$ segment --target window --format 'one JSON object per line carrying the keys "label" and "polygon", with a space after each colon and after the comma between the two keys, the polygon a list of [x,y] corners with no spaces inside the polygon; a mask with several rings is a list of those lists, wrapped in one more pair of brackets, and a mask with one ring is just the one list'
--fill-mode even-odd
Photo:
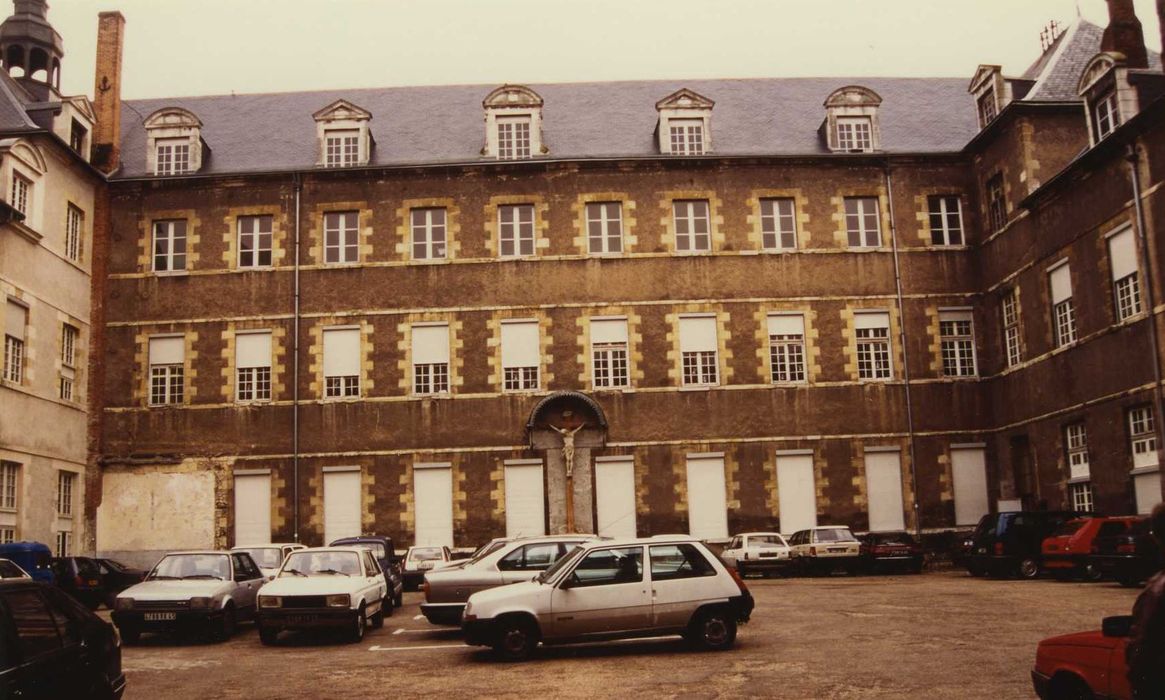
{"label": "window", "polygon": [[18,490],[18,481],[20,466],[17,462],[0,461],[0,510],[15,511],[19,505]]}
{"label": "window", "polygon": [[535,249],[534,220],[534,206],[530,204],[521,204],[517,205],[502,205],[498,207],[500,248],[499,253],[501,257],[518,257],[534,255]]}
{"label": "window", "polygon": [[889,314],[885,312],[864,312],[855,314],[855,329],[859,379],[868,380],[883,380],[892,378],[892,364],[890,354],[890,340],[889,335],[890,327]]}
{"label": "window", "polygon": [[503,322],[501,326],[501,345],[503,376],[503,390],[508,391],[518,391],[537,390],[539,386],[539,375],[541,356],[538,321],[534,320]]}
{"label": "window", "polygon": [[449,367],[450,360],[449,341],[449,325],[443,323],[439,324],[413,325],[411,329],[411,343],[414,381],[413,386],[414,393],[420,395],[430,395],[450,392]]}
{"label": "window", "polygon": [[1142,305],[1137,263],[1136,244],[1131,227],[1125,229],[1109,237],[1107,241],[1109,252],[1117,323],[1125,321],[1141,313]]}
{"label": "window", "polygon": [[22,214],[29,215],[29,206],[30,192],[32,185],[31,181],[15,171],[12,171],[12,185],[10,201],[10,205]]}
{"label": "window", "polygon": [[928,196],[930,227],[933,245],[963,245],[963,238],[960,197],[956,196]]}
{"label": "window", "polygon": [[359,328],[325,328],[323,332],[324,369],[325,389],[324,394],[326,398],[343,398],[358,397],[360,393],[361,338]]}
{"label": "window", "polygon": [[592,355],[592,372],[594,387],[598,389],[623,388],[629,386],[628,343],[627,320],[622,318],[617,319],[590,319],[590,335]]}
{"label": "window", "polygon": [[358,212],[354,211],[347,212],[329,212],[324,215],[324,239],[325,249],[324,262],[329,264],[350,263],[359,262]]}
{"label": "window", "polygon": [[24,371],[24,356],[26,329],[28,318],[28,308],[9,299],[6,305],[4,339],[3,380],[18,384],[23,381]]}
{"label": "window", "polygon": [[184,403],[184,373],[185,339],[182,335],[149,338],[150,385],[149,405],[174,405]]}
{"label": "window", "polygon": [[881,244],[878,199],[874,197],[847,197],[844,201],[848,243],[851,248],[875,248]]}
{"label": "window", "polygon": [[16,531],[14,527],[0,527],[0,544],[8,544],[16,541]]}
{"label": "window", "polygon": [[939,318],[941,356],[944,376],[953,377],[975,376],[976,369],[972,313],[968,311],[940,311]]}
{"label": "window", "polygon": [[718,384],[718,355],[717,320],[715,316],[680,316],[679,322],[682,386],[710,386]]}
{"label": "window", "polygon": [[181,174],[190,171],[190,139],[183,138],[181,139],[157,139],[156,144],[156,175],[161,176]]}
{"label": "window", "polygon": [[359,129],[345,130],[329,130],[325,132],[325,159],[324,163],[326,167],[347,167],[359,165]]}
{"label": "window", "polygon": [[82,210],[70,203],[67,207],[67,212],[65,232],[65,253],[67,258],[76,262],[81,258],[84,215]]}
{"label": "window", "polygon": [[1075,479],[1089,478],[1090,470],[1086,428],[1082,422],[1066,426],[1065,430],[1066,450],[1069,466],[1070,478]]}
{"label": "window", "polygon": [[413,208],[410,214],[413,258],[418,260],[427,259],[442,259],[446,257],[446,210],[442,208]]}
{"label": "window", "polygon": [[571,573],[569,580],[573,587],[582,587],[642,582],[643,574],[642,557],[644,552],[641,546],[610,549],[594,550],[584,555]]}
{"label": "window", "polygon": [[529,117],[497,117],[498,159],[522,159],[531,157],[531,123]]}
{"label": "window", "polygon": [[505,571],[523,570],[538,571],[547,569],[557,560],[560,554],[560,547],[558,543],[551,542],[526,545],[518,548],[509,553],[498,562],[498,569]]}
{"label": "window", "polygon": [[57,503],[57,515],[61,517],[71,517],[73,513],[73,493],[76,474],[72,472],[58,471],[58,478]]}
{"label": "window", "polygon": [[1070,492],[1073,511],[1092,512],[1094,508],[1094,501],[1092,484],[1088,482],[1070,484]]}
{"label": "window", "polygon": [[85,156],[84,149],[85,140],[88,132],[86,128],[74,118],[71,124],[69,144],[72,149],[80,155]]}
{"label": "window", "polygon": [[1116,92],[1112,91],[1100,98],[1097,102],[1094,110],[1095,116],[1096,140],[1103,139],[1113,131],[1120,123]]}
{"label": "window", "polygon": [[4,606],[9,612],[15,633],[12,637],[18,650],[19,658],[27,662],[48,656],[59,651],[62,646],[53,616],[42,595],[36,589],[15,589],[7,591],[2,595]]}
{"label": "window", "polygon": [[675,155],[700,155],[704,153],[704,136],[703,119],[670,119],[668,123],[669,127],[670,152]]}
{"label": "window", "polygon": [[620,202],[591,202],[586,204],[586,214],[589,249],[590,254],[610,254],[622,252],[622,221],[621,216],[622,206]]}
{"label": "window", "polygon": [[867,117],[838,117],[837,123],[838,150],[853,152],[864,152],[872,150],[872,129],[871,120]]}
{"label": "window", "polygon": [[792,250],[796,248],[796,228],[795,203],[793,198],[765,198],[760,200],[762,233],[762,242],[765,250]]}
{"label": "window", "polygon": [[68,324],[62,324],[61,359],[62,365],[59,386],[59,395],[62,400],[72,401],[74,397],[74,388],[77,340],[79,335],[79,330],[75,327]]}
{"label": "window", "polygon": [[990,89],[978,97],[977,103],[980,127],[986,127],[997,115],[997,108],[994,89]]}
{"label": "window", "polygon": [[1049,274],[1049,279],[1053,309],[1053,323],[1055,346],[1061,347],[1076,341],[1077,337],[1075,313],[1073,304],[1070,271],[1069,264],[1065,262],[1052,270]]}
{"label": "window", "polygon": [[773,383],[791,383],[804,382],[806,378],[804,336],[804,316],[797,314],[770,314],[767,318],[771,375]]}
{"label": "window", "polygon": [[1018,292],[1017,288],[1011,288],[1002,299],[1002,320],[1006,362],[1008,367],[1015,366],[1021,362],[1020,326]]}
{"label": "window", "polygon": [[[649,548],[651,567],[652,582],[717,575],[716,571],[703,555],[691,544],[653,546]],[[740,547],[739,539],[733,541],[732,548]]]}
{"label": "window", "polygon": [[709,205],[707,200],[682,200],[673,202],[673,214],[676,238],[676,250],[682,252],[705,252],[711,250],[711,244],[709,214]]}
{"label": "window", "polygon": [[153,249],[154,271],[158,272],[181,271],[186,269],[187,238],[186,221],[182,220],[154,221],[154,244]]}
{"label": "window", "polygon": [[1149,406],[1142,406],[1130,410],[1128,414],[1130,440],[1134,468],[1156,467],[1158,464],[1157,445],[1153,409]]}
{"label": "window", "polygon": [[71,556],[71,532],[67,531],[56,531],[55,557],[66,557]]}
{"label": "window", "polygon": [[1007,214],[1002,172],[1000,172],[989,178],[986,184],[988,208],[988,220],[992,230],[997,231],[1002,230],[1007,224]]}
{"label": "window", "polygon": [[272,335],[269,330],[259,332],[240,332],[235,335],[236,397],[238,402],[269,401],[272,397]]}
{"label": "window", "polygon": [[270,267],[272,263],[272,242],[273,216],[264,215],[262,216],[239,216],[238,221],[238,247],[239,251],[238,266],[244,268]]}

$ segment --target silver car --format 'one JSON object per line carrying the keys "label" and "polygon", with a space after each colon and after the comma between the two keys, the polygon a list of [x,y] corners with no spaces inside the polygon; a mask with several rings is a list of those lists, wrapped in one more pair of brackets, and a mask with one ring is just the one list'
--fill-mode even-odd
{"label": "silver car", "polygon": [[507,541],[483,552],[459,565],[426,573],[424,579],[425,602],[420,606],[422,612],[431,623],[441,625],[459,625],[465,604],[471,594],[502,585],[529,580],[546,569],[577,545],[595,539],[595,535],[574,534],[524,538]]}

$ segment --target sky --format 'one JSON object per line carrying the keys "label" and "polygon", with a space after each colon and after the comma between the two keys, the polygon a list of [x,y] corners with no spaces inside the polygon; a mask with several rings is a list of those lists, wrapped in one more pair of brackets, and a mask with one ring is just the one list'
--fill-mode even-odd
{"label": "sky", "polygon": [[[1081,16],[1102,26],[1108,23],[1105,0],[50,0],[49,19],[64,38],[62,93],[92,95],[97,12],[118,9],[127,19],[123,73],[123,98],[136,98],[413,85],[531,83],[653,79],[781,77],[953,76],[970,78],[979,63],[1003,64],[1005,74],[1020,74],[1040,53],[1040,31],[1052,19],[1066,25]],[[1134,0],[1150,50],[1160,51],[1161,42],[1154,0]]]}

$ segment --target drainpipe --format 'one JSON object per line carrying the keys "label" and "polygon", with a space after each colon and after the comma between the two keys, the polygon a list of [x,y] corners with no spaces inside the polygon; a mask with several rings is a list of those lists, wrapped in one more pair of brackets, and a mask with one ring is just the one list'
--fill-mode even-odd
{"label": "drainpipe", "polygon": [[302,182],[300,173],[294,173],[293,180],[295,205],[294,224],[294,248],[293,255],[294,277],[293,314],[293,376],[292,380],[293,394],[293,443],[292,447],[293,457],[293,542],[299,542],[300,519],[299,488],[300,479],[299,460],[299,399],[300,365],[300,216]]}
{"label": "drainpipe", "polygon": [[[1162,409],[1165,408],[1165,400],[1162,395],[1162,372],[1158,336],[1158,322],[1155,307],[1155,293],[1156,275],[1148,243],[1145,219],[1141,198],[1141,188],[1139,172],[1139,156],[1135,143],[1130,143],[1127,148],[1126,159],[1129,163],[1132,180],[1132,190],[1138,237],[1138,241],[1148,278],[1145,287],[1146,302],[1149,313],[1151,340],[1151,346],[1153,357],[1155,413],[1154,420],[1158,454],[1165,448],[1165,414]],[[1162,480],[1162,490],[1165,494],[1165,480]]]}
{"label": "drainpipe", "polygon": [[907,341],[905,328],[906,322],[903,297],[901,273],[894,212],[893,191],[890,165],[888,161],[884,167],[884,178],[887,194],[896,294],[896,301],[899,318],[899,340],[903,358],[903,376],[905,383],[905,400],[907,416],[908,447],[912,493],[912,508],[915,520],[916,535],[921,539],[921,526],[917,476],[914,422]]}

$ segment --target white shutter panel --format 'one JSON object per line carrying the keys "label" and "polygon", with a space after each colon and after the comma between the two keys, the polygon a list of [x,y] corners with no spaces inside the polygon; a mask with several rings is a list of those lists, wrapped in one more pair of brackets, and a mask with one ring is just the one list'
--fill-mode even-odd
{"label": "white shutter panel", "polygon": [[185,340],[183,336],[172,336],[168,337],[149,338],[149,365],[165,365],[184,364]]}
{"label": "white shutter panel", "polygon": [[261,333],[244,333],[236,334],[236,366],[239,368],[270,367],[272,352],[270,331]]}
{"label": "white shutter panel", "polygon": [[7,303],[4,333],[12,336],[23,341],[25,338],[25,332],[27,321],[27,308],[21,305],[10,301]]}
{"label": "white shutter panel", "polygon": [[414,465],[415,531],[415,546],[453,546],[453,511],[452,472],[451,467],[444,465]]}
{"label": "white shutter panel", "polygon": [[804,335],[804,317],[799,314],[771,314],[767,317],[768,325],[768,332],[770,336],[779,335]]}
{"label": "white shutter panel", "polygon": [[1135,240],[1131,228],[1128,228],[1108,238],[1108,242],[1111,264],[1112,281],[1119,280],[1138,271]]}
{"label": "white shutter panel", "polygon": [[1049,275],[1052,299],[1052,304],[1057,304],[1070,298],[1072,294],[1070,271],[1070,266],[1066,263],[1051,271]]}
{"label": "white shutter panel", "polygon": [[1141,515],[1150,514],[1155,506],[1162,501],[1160,474],[1157,470],[1149,473],[1138,474],[1133,477],[1137,511]]}
{"label": "white shutter panel", "polygon": [[360,374],[360,329],[325,329],[323,333],[324,357],[324,376],[354,376]]}
{"label": "white shutter panel", "polygon": [[783,534],[790,534],[817,526],[816,488],[812,454],[802,455],[778,455],[776,459],[779,516],[780,528]]}
{"label": "white shutter panel", "polygon": [[535,464],[505,464],[504,469],[506,537],[540,536],[545,534],[545,517],[543,475],[543,467],[541,463]]}
{"label": "white shutter panel", "polygon": [[592,343],[626,343],[628,338],[627,323],[626,319],[621,318],[615,319],[592,319],[590,330],[591,339]]}
{"label": "white shutter panel", "polygon": [[854,318],[855,328],[860,329],[889,328],[889,314],[886,312],[860,312],[855,314]]}
{"label": "white shutter panel", "polygon": [[939,311],[939,317],[940,321],[972,321],[972,312],[969,310],[964,310],[962,311]]}
{"label": "white shutter panel", "polygon": [[681,352],[717,351],[717,339],[716,318],[712,316],[686,316],[679,319],[680,342]]}
{"label": "white shutter panel", "polygon": [[984,448],[983,447],[951,449],[951,458],[955,504],[956,525],[976,525],[981,517],[989,512],[989,506]]}
{"label": "white shutter panel", "polygon": [[616,538],[635,538],[637,533],[634,465],[633,458],[619,459],[601,459],[595,461],[595,486],[598,535]]}
{"label": "white shutter panel", "polygon": [[722,457],[704,457],[690,456],[687,461],[687,472],[689,527],[689,534],[700,539],[726,538],[728,536],[726,491],[724,469],[724,461]]}
{"label": "white shutter panel", "polygon": [[271,478],[269,474],[237,475],[234,480],[234,491],[235,545],[268,544],[271,540]]}
{"label": "white shutter panel", "polygon": [[323,473],[324,499],[324,523],[325,545],[341,538],[359,536],[362,530],[361,472],[353,470],[349,471],[327,472]]}
{"label": "white shutter panel", "polygon": [[415,364],[449,363],[449,328],[447,324],[438,325],[418,325],[412,327],[412,357]]}
{"label": "white shutter panel", "polygon": [[539,344],[539,329],[537,321],[531,320],[517,322],[503,323],[501,327],[502,359],[503,367],[528,367],[540,365],[541,355]]}
{"label": "white shutter panel", "polygon": [[891,452],[869,452],[865,454],[865,461],[868,497],[869,519],[869,530],[873,532],[880,531],[895,531],[904,529],[904,521],[901,466],[899,451]]}

